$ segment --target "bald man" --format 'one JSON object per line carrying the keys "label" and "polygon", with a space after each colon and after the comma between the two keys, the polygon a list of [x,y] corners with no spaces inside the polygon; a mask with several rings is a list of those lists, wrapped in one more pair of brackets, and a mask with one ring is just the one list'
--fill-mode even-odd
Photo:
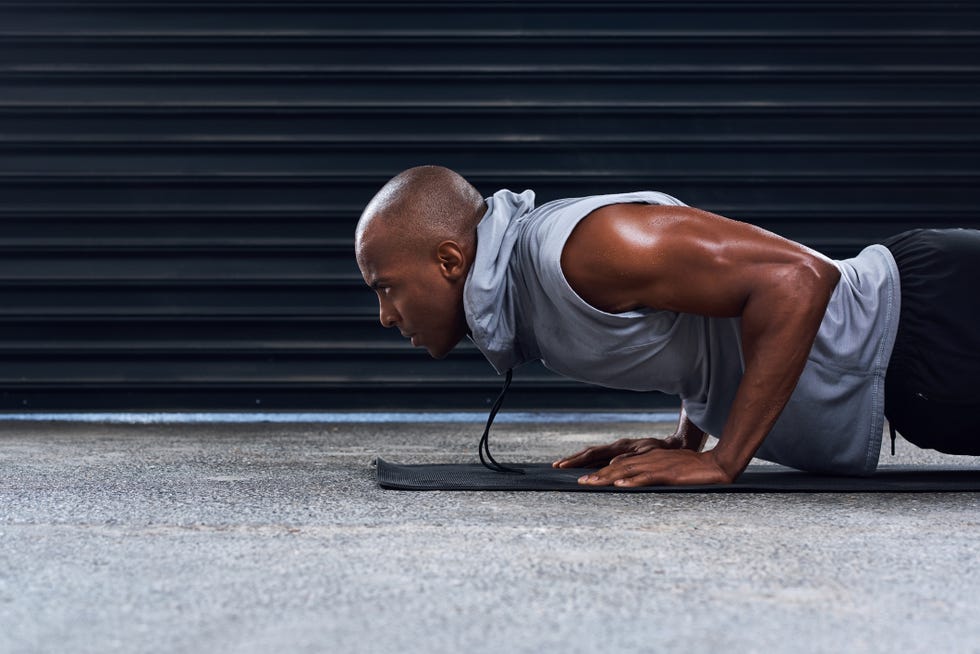
{"label": "bald man", "polygon": [[[680,423],[671,438],[622,439],[556,460],[555,467],[602,467],[578,480],[589,485],[705,484],[733,482],[754,455],[805,470],[836,474],[870,475],[877,465],[885,414],[903,436],[920,446],[958,454],[980,454],[980,292],[980,232],[973,230],[915,230],[871,246],[852,259],[837,261],[759,228],[687,206],[667,194],[648,191],[559,200],[534,208],[534,192],[499,191],[486,199],[460,175],[440,166],[407,169],[387,183],[365,208],[356,229],[356,258],[364,279],[378,296],[381,325],[394,328],[436,358],[443,358],[467,335],[500,374],[534,359],[562,375],[603,386],[677,394],[682,400]],[[716,448],[702,451],[707,433],[720,438]]]}

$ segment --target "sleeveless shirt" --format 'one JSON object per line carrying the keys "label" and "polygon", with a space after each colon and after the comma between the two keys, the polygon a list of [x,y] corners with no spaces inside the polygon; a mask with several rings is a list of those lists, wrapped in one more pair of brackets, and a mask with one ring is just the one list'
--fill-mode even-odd
{"label": "sleeveless shirt", "polygon": [[[593,307],[576,294],[563,274],[559,260],[566,241],[580,220],[602,206],[623,202],[685,206],[680,200],[659,192],[647,191],[558,200],[534,209],[534,192],[501,190],[488,199],[488,210],[477,227],[477,251],[464,288],[464,308],[472,340],[499,374],[533,359],[567,377],[602,386],[639,391],[658,391],[679,396],[692,423],[720,439],[744,370],[739,317],[717,318],[653,309],[642,309],[612,314]],[[799,469],[832,474],[871,474],[877,465],[883,428],[884,379],[897,328],[900,302],[898,270],[889,250],[874,244],[852,259],[833,262],[841,273],[796,389],[755,456]]]}

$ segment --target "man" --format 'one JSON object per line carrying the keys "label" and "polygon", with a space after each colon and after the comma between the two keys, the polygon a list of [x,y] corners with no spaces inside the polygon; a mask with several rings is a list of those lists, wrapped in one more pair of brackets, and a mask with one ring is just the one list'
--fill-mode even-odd
{"label": "man", "polygon": [[[587,449],[553,463],[557,467],[600,467],[578,481],[588,485],[619,485],[731,483],[755,455],[798,468],[836,474],[871,474],[877,464],[885,412],[902,435],[919,445],[953,453],[980,454],[980,295],[974,287],[980,279],[980,232],[968,230],[923,231],[903,234],[888,245],[872,245],[852,260],[836,261],[767,231],[694,208],[660,192],[642,192],[555,201],[534,209],[532,192],[499,191],[487,200],[461,176],[443,167],[425,166],[406,170],[387,183],[365,208],[356,230],[356,257],[364,279],[378,295],[381,324],[397,329],[436,358],[442,358],[467,334],[500,374],[533,359],[568,377],[611,387],[670,392],[682,398],[681,422],[668,439],[632,439]],[[714,450],[701,451],[708,432],[720,438]]]}

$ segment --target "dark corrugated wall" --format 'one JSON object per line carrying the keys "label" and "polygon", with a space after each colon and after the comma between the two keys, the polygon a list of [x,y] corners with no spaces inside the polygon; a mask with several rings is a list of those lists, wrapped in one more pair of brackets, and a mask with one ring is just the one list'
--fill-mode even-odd
{"label": "dark corrugated wall", "polygon": [[[980,127],[980,3],[939,1],[683,2],[252,2],[172,1],[0,2],[0,409],[480,407],[500,382],[473,347],[462,347],[446,361],[433,362],[378,325],[373,295],[362,284],[352,258],[352,229],[361,207],[388,177],[411,164],[442,163],[465,173],[487,196],[500,187],[536,189],[540,202],[564,196],[642,189],[659,189],[697,206],[765,226],[837,257],[853,254],[864,244],[912,225],[980,226],[978,170]],[[648,407],[665,401],[655,396],[603,391],[560,380],[536,366],[520,370],[509,406]]]}

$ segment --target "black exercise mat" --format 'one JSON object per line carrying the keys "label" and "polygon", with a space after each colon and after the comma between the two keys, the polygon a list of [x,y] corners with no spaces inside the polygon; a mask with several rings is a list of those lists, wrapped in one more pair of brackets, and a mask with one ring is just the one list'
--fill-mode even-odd
{"label": "black exercise mat", "polygon": [[581,486],[576,482],[579,477],[588,473],[589,469],[554,469],[548,464],[507,464],[524,470],[524,475],[495,472],[479,464],[440,464],[402,465],[390,463],[378,458],[376,462],[378,483],[382,488],[398,490],[439,490],[472,491],[498,490],[519,491],[630,492],[725,492],[781,493],[802,492],[812,493],[831,492],[841,493],[876,492],[980,492],[980,470],[950,467],[893,465],[881,466],[871,477],[850,477],[828,476],[802,472],[780,466],[749,466],[733,485],[653,486],[633,488]]}

